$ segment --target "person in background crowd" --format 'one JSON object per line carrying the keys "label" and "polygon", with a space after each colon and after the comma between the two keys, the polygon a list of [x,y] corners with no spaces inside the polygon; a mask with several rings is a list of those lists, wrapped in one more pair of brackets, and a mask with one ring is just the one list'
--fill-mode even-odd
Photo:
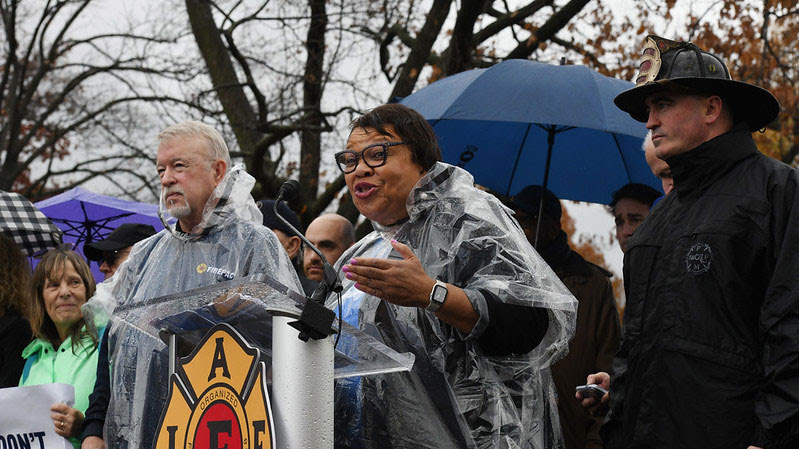
{"label": "person in background crowd", "polygon": [[650,130],[645,138],[642,148],[644,152],[646,161],[654,175],[661,180],[664,195],[668,195],[674,189],[674,182],[670,167],[666,162],[658,158],[655,153],[655,147],[652,141],[652,135]]}
{"label": "person in background crowd", "polygon": [[441,154],[432,128],[420,114],[398,103],[380,106],[353,121],[346,149],[334,155],[357,209],[371,221],[375,230],[346,251],[336,265],[343,275],[342,319],[362,329],[369,329],[385,344],[398,351],[415,354],[412,370],[336,381],[336,447],[436,447],[553,447],[562,441],[556,415],[549,365],[563,354],[574,329],[576,300],[530,245],[507,208],[494,197],[475,188],[472,176],[462,169],[440,162]]}
{"label": "person in background crowd", "polygon": [[95,293],[95,283],[89,267],[78,254],[63,246],[46,253],[36,267],[31,286],[31,294],[34,298],[29,316],[35,339],[22,351],[22,357],[26,360],[23,372],[19,381],[19,386],[36,385],[50,383],[65,383],[75,386],[75,401],[73,406],[61,403],[54,404],[50,409],[56,433],[70,440],[75,448],[79,448],[81,427],[95,381],[98,361],[97,345],[104,328],[84,319],[81,307]]}
{"label": "person in background crowd", "polygon": [[641,224],[648,215],[654,203],[661,195],[658,191],[649,186],[642,184],[631,183],[624,186],[612,194],[613,198],[610,204],[610,208],[615,220],[616,228],[616,236],[622,252],[626,253],[627,243],[632,234]]}
{"label": "person in background crowd", "polygon": [[106,280],[112,277],[121,263],[126,260],[134,244],[155,234],[156,232],[153,226],[144,224],[134,223],[124,223],[119,226],[104,239],[96,242],[86,243],[83,250],[88,260],[98,262],[100,271],[104,274]]}
{"label": "person in background crowd", "polygon": [[[261,211],[263,215],[263,225],[270,229],[275,233],[289,257],[296,271],[305,295],[310,297],[318,284],[317,280],[306,277],[301,271],[302,261],[300,261],[301,250],[303,245],[301,240],[291,229],[278,219],[274,212],[274,200],[263,200],[258,202]],[[286,204],[281,202],[278,207],[278,213],[299,231],[302,232],[301,226],[297,216]]]}
{"label": "person in background crowd", "polygon": [[32,335],[30,325],[25,318],[31,301],[29,292],[30,286],[30,278],[29,263],[14,241],[4,235],[0,234],[0,289],[0,388],[17,386],[25,361],[21,358],[22,351],[30,342]]}
{"label": "person in background crowd", "polygon": [[[126,223],[120,225],[103,240],[85,244],[84,253],[88,259],[101,263],[99,269],[104,275],[106,280],[112,278],[121,264],[126,261],[134,245],[156,233],[154,227],[150,225],[135,223]],[[92,404],[91,409],[87,409],[86,413],[90,418],[87,424],[91,425],[93,415],[105,415],[105,408],[99,409],[100,404],[106,405],[110,394],[110,378],[108,368],[108,363],[98,363],[96,377],[96,382],[88,403]],[[98,360],[108,361],[108,334],[103,333],[99,346],[99,353]],[[102,445],[102,441],[99,435],[87,436],[87,428],[83,427],[84,439],[88,436],[89,442],[93,441],[98,444]],[[94,432],[101,432],[98,425]],[[91,427],[88,433],[92,433]]]}
{"label": "person in background crowd", "polygon": [[[306,238],[312,243],[323,253],[330,264],[335,264],[343,252],[355,243],[355,235],[354,228],[351,222],[341,215],[331,213],[319,216],[310,223],[306,231]],[[323,265],[320,257],[311,249],[306,247],[303,256],[303,264],[305,276],[316,281],[323,281]]]}
{"label": "person in background crowd", "polygon": [[732,80],[723,60],[687,42],[677,42],[651,35],[647,39],[636,86],[616,96],[615,104],[651,129],[656,156],[669,164],[675,180],[675,189],[658,204],[629,241],[623,267],[627,301],[623,340],[614,360],[612,383],[607,373],[597,373],[592,380],[610,386],[610,412],[601,432],[607,448],[754,448],[783,449],[799,447],[799,256],[799,172],[759,151],[751,135],[778,117],[779,103],[770,92],[754,85]]}
{"label": "person in background crowd", "polygon": [[[301,253],[302,241],[291,229],[278,219],[274,212],[274,200],[263,200],[258,202],[259,207],[263,216],[263,225],[272,230],[276,235],[292,261]],[[280,203],[278,207],[278,211],[282,217],[298,230],[302,232],[299,221],[296,214],[284,203]]]}
{"label": "person in background crowd", "polygon": [[[100,284],[95,298],[84,306],[88,314],[104,317],[111,315],[119,305],[130,307],[154,298],[256,274],[268,274],[278,282],[297,291],[301,288],[288,256],[274,233],[262,227],[262,216],[250,194],[255,181],[240,164],[231,168],[229,151],[220,132],[200,122],[191,121],[169,126],[159,134],[156,165],[161,185],[159,214],[166,229],[134,246],[126,261],[109,281]],[[104,447],[103,434],[111,439],[107,446],[117,448],[150,448],[159,416],[151,410],[160,410],[167,395],[166,376],[161,375],[167,363],[165,353],[159,352],[161,341],[152,343],[134,328],[113,318],[109,327],[110,397],[91,406],[92,416],[87,415],[82,448]],[[135,387],[146,388],[146,397],[134,396]],[[176,224],[170,224],[169,217],[178,219]]]}
{"label": "person in background crowd", "polygon": [[[611,274],[603,268],[588,262],[570,248],[567,236],[561,228],[562,209],[559,199],[550,191],[534,185],[526,187],[511,199],[510,205],[529,242],[533,245],[538,225],[538,252],[568,288],[578,301],[576,331],[569,344],[569,353],[551,367],[558,400],[558,408],[566,449],[589,449],[603,448],[599,434],[602,417],[592,415],[572,398],[576,386],[581,385],[589,374],[599,371],[608,371],[619,343],[621,330],[610,278]],[[543,209],[540,218],[538,211],[543,197]]]}

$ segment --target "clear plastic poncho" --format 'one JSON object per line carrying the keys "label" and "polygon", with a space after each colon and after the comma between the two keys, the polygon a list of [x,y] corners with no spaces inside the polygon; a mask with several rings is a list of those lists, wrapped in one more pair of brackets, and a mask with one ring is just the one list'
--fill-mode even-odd
{"label": "clear plastic poncho", "polygon": [[[509,210],[494,197],[473,187],[473,177],[462,169],[438,162],[416,185],[407,199],[408,221],[388,229],[373,222],[376,231],[362,239],[339,259],[338,268],[352,257],[402,257],[389,245],[392,238],[410,246],[429,276],[463,288],[480,317],[470,335],[465,335],[421,308],[397,306],[356,290],[350,280],[344,280],[342,319],[358,326],[399,352],[411,352],[417,357],[412,371],[337,380],[336,387],[336,447],[373,448],[555,448],[563,446],[549,366],[566,354],[575,325],[577,301],[528,242]],[[549,329],[540,344],[527,355],[492,357],[483,355],[477,340],[488,324],[486,300],[480,290],[491,292],[499,301],[548,309]],[[338,348],[356,354],[357,348]]]}
{"label": "clear plastic poncho", "polygon": [[112,318],[108,329],[111,378],[111,397],[104,430],[107,446],[119,449],[150,447],[162,412],[168,389],[168,366],[167,345],[162,341],[114,317],[113,312],[160,297],[250,275],[265,274],[296,291],[302,291],[295,271],[284,249],[273,232],[262,225],[262,216],[250,194],[255,181],[239,164],[228,172],[209,198],[200,224],[186,234],[170,223],[162,199],[159,211],[166,229],[134,246],[128,259],[122,263],[112,279],[98,285],[96,294],[84,307],[84,313],[92,314],[101,321]]}

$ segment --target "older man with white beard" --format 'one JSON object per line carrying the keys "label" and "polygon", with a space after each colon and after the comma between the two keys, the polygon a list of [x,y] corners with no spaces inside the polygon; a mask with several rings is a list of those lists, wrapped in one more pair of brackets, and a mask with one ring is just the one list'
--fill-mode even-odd
{"label": "older man with white beard", "polygon": [[[257,274],[266,274],[295,291],[302,291],[296,274],[286,253],[274,233],[261,225],[262,217],[250,193],[255,181],[239,164],[231,169],[228,149],[221,135],[214,129],[200,122],[187,122],[171,126],[160,133],[157,154],[157,168],[162,189],[159,212],[166,229],[136,244],[130,255],[110,281],[99,285],[97,293],[86,309],[86,313],[111,314],[117,305],[129,306],[154,298],[212,285],[219,282]],[[102,435],[109,439],[107,447],[124,448],[151,447],[153,435],[166,394],[167,376],[162,372],[164,355],[141,343],[136,330],[113,321],[109,331],[111,375],[106,371],[104,380],[99,376],[85,419],[83,448],[103,447]],[[146,398],[133,395],[146,390]],[[175,225],[169,223],[170,216],[178,219]],[[108,367],[108,362],[101,362],[97,365]]]}

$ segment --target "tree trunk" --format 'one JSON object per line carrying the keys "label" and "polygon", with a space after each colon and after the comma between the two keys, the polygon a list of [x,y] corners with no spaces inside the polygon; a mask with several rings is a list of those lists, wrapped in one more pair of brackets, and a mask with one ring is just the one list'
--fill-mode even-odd
{"label": "tree trunk", "polygon": [[572,0],[549,18],[544,25],[531,35],[529,39],[510,52],[505,59],[525,59],[538,49],[541,43],[549,40],[553,37],[575,17],[586,5],[591,0]]}
{"label": "tree trunk", "polygon": [[[300,172],[299,176],[300,190],[300,196],[305,204],[315,203],[317,197],[321,146],[321,133],[322,123],[321,100],[323,92],[325,37],[327,22],[325,0],[309,0],[311,12],[311,20],[305,45],[307,56],[303,81],[303,99],[304,117],[303,122],[305,126],[300,135]],[[301,213],[302,221],[307,225],[312,219],[305,211]]]}
{"label": "tree trunk", "polygon": [[450,42],[447,59],[442,68],[445,75],[450,75],[474,68],[472,61],[475,49],[474,36],[474,29],[477,18],[482,14],[486,4],[486,0],[462,0],[461,8],[458,13]]}
{"label": "tree trunk", "polygon": [[[209,0],[186,0],[187,12],[194,37],[207,67],[210,78],[226,116],[235,135],[242,154],[249,155],[253,153],[262,135],[256,128],[258,121],[257,115],[247,97],[243,86],[238,79],[230,53],[223,40],[221,31],[217,26],[214,20]],[[263,169],[261,161],[246,157],[248,172],[262,175],[255,178],[263,182]]]}
{"label": "tree trunk", "polygon": [[444,22],[449,12],[452,0],[435,0],[432,5],[422,28],[417,35],[409,54],[396,81],[393,89],[388,99],[390,101],[396,97],[404,97],[412,93],[421,71],[427,62],[434,44],[440,32]]}

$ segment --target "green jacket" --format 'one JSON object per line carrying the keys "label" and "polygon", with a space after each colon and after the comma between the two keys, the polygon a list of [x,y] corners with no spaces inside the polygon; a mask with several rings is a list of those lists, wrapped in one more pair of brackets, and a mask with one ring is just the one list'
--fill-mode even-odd
{"label": "green jacket", "polygon": [[[85,336],[80,342],[73,353],[71,336],[64,340],[56,350],[50,342],[40,339],[36,339],[23,350],[22,358],[26,360],[26,364],[18,386],[26,386],[53,383],[65,383],[75,386],[75,403],[71,406],[84,413],[87,409],[90,395],[94,387],[99,352],[89,336]],[[80,448],[80,440],[70,438],[76,448]],[[102,327],[98,329],[100,337],[106,328]]]}

